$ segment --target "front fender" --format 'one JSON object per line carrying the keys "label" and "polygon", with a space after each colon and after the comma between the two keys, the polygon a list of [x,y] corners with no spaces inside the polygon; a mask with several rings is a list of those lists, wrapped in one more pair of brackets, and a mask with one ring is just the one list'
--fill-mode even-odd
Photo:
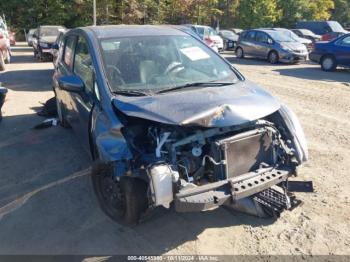
{"label": "front fender", "polygon": [[133,156],[123,135],[121,129],[123,126],[119,120],[115,117],[111,120],[104,112],[100,110],[96,107],[96,110],[93,111],[91,128],[92,138],[95,148],[97,151],[99,159],[104,162],[110,162],[130,160]]}

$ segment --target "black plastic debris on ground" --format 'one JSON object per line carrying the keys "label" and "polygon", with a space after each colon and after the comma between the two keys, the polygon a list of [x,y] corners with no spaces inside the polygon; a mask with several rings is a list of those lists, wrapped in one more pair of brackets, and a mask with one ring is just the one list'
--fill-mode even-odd
{"label": "black plastic debris on ground", "polygon": [[289,182],[285,183],[288,190],[288,191],[293,192],[314,192],[313,184],[312,181],[287,181]]}
{"label": "black plastic debris on ground", "polygon": [[44,120],[44,121],[37,125],[32,128],[37,129],[42,129],[47,128],[53,126],[57,126],[59,123],[59,119],[55,118],[51,118]]}

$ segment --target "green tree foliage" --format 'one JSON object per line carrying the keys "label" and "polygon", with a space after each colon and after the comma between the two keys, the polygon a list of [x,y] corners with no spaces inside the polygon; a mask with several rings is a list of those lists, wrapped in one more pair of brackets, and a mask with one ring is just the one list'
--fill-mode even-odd
{"label": "green tree foliage", "polygon": [[333,10],[331,19],[334,20],[335,20],[344,25],[349,26],[350,26],[350,0],[334,0],[334,10]]}
{"label": "green tree foliage", "polygon": [[259,27],[272,27],[278,20],[279,16],[279,12],[277,8],[277,0],[244,0],[240,2],[238,7],[237,14],[239,18],[237,21],[237,25],[240,27],[246,27],[250,28]]}
{"label": "green tree foliage", "polygon": [[[211,25],[219,23],[221,27],[231,28],[235,27],[246,28],[280,26],[285,27],[293,27],[298,20],[322,20],[331,19],[336,20],[346,25],[350,25],[350,0],[229,0],[97,0],[97,24],[174,24],[193,23]],[[0,0],[0,14],[4,13],[9,24],[18,30],[33,28],[43,24],[62,24],[69,28],[92,25],[92,0]]]}

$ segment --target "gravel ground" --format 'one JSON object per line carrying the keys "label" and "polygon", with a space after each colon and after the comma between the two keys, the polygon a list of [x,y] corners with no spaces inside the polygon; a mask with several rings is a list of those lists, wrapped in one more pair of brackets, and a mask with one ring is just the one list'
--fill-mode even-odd
{"label": "gravel ground", "polygon": [[72,131],[56,127],[38,131],[30,128],[43,120],[34,114],[39,104],[52,96],[51,85],[52,65],[48,63],[37,63],[33,60],[31,50],[22,44],[15,48],[13,61],[6,72],[0,73],[0,82],[10,89],[4,109],[4,118],[0,126],[0,240],[0,254],[155,254],[270,254],[350,254],[350,195],[349,191],[350,149],[350,72],[344,69],[333,73],[322,72],[318,66],[306,63],[299,65],[270,65],[264,62],[250,59],[238,60],[229,54],[225,55],[247,78],[263,86],[291,107],[300,118],[309,143],[310,161],[300,170],[299,179],[314,181],[315,193],[297,193],[304,204],[292,211],[285,211],[278,220],[260,219],[232,212],[223,208],[201,213],[180,214],[170,210],[159,209],[153,216],[135,228],[125,228],[111,221],[100,210],[91,188],[88,176],[90,160],[77,141]]}

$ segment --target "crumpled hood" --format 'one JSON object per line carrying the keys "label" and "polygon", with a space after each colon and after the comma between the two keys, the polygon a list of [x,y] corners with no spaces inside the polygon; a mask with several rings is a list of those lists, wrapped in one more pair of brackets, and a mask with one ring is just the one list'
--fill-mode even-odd
{"label": "crumpled hood", "polygon": [[41,36],[40,38],[40,42],[51,43],[51,44],[55,42],[57,37],[58,36]]}
{"label": "crumpled hood", "polygon": [[121,111],[126,115],[150,120],[162,123],[176,125],[195,125],[207,127],[220,127],[238,125],[262,118],[276,111],[280,108],[280,104],[275,98],[258,86],[248,81],[242,81],[238,83],[230,86],[217,87],[197,88],[190,90],[184,90],[171,92],[152,96],[133,97],[117,95],[112,102],[117,109]]}

